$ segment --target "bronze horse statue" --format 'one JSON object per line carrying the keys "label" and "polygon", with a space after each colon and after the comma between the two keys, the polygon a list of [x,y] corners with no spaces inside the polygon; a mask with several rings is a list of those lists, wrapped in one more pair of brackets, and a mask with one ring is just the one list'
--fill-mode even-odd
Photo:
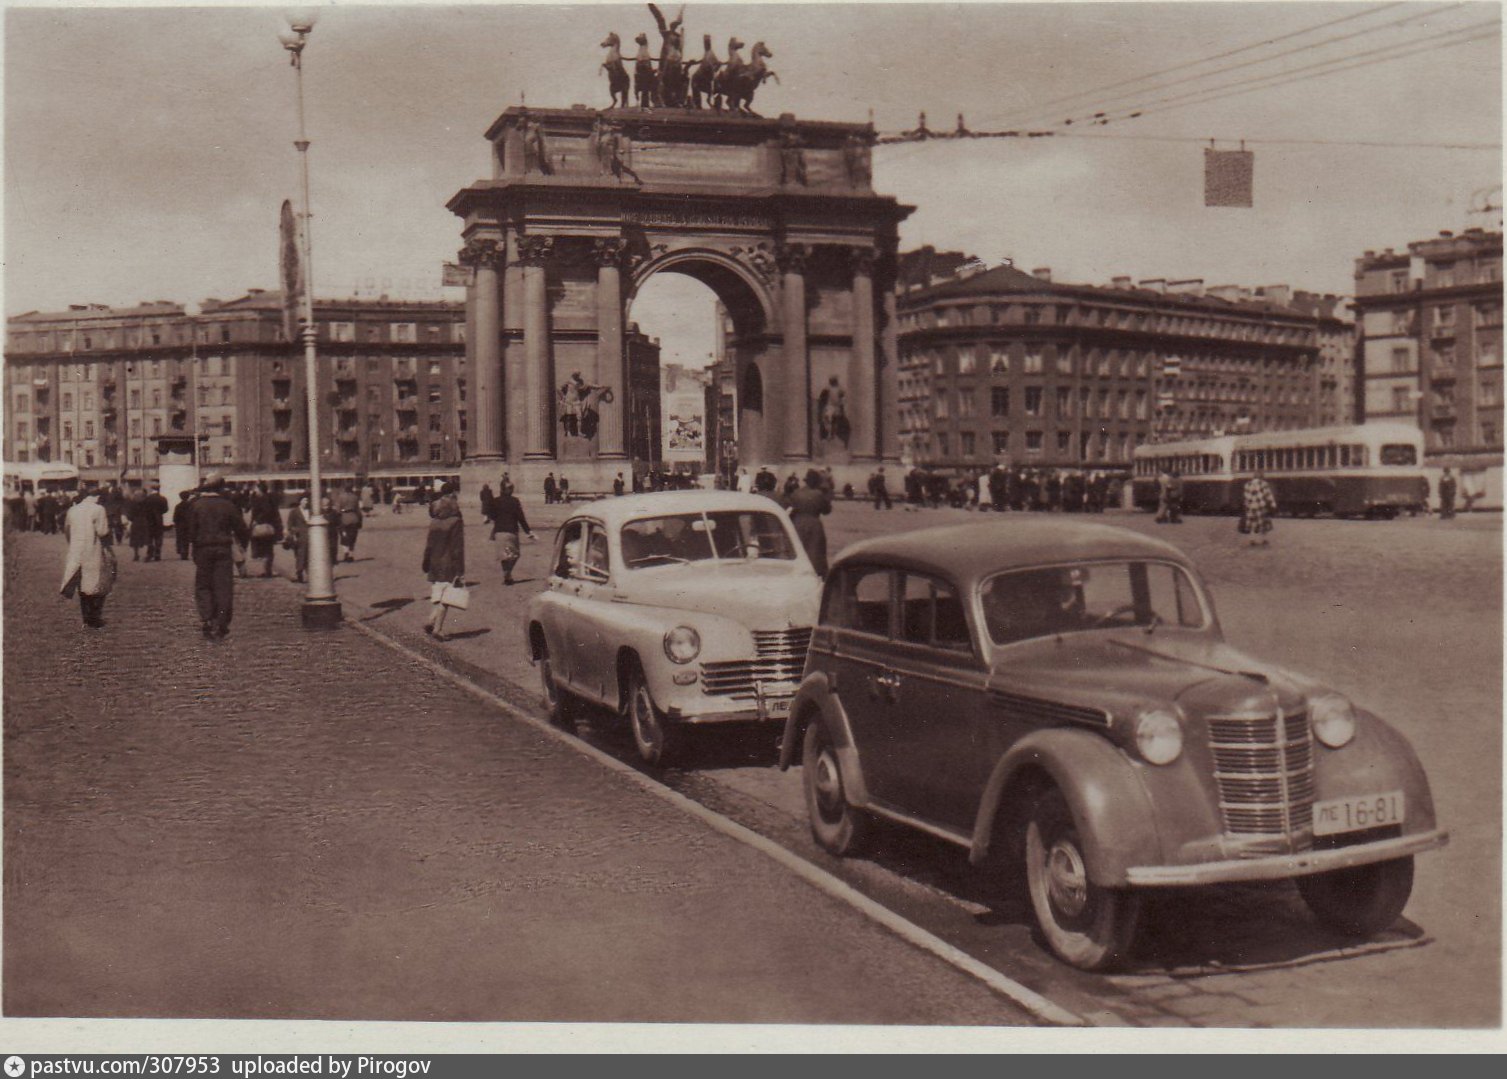
{"label": "bronze horse statue", "polygon": [[777,74],[766,67],[764,60],[772,58],[773,54],[762,41],[754,43],[749,61],[745,63],[736,53],[743,44],[733,37],[729,44],[729,60],[716,77],[714,84],[717,93],[726,104],[729,111],[750,116],[756,116],[751,107],[755,93],[760,85],[770,77],[779,82]]}
{"label": "bronze horse statue", "polygon": [[611,97],[609,108],[618,107],[628,107],[629,101],[630,80],[621,56],[619,36],[613,31],[599,46],[608,50],[607,55],[600,68],[607,72]]}
{"label": "bronze horse statue", "polygon": [[[718,70],[723,64],[715,54],[710,33],[703,36],[704,54],[700,61],[695,64],[690,80],[691,107],[698,109],[705,107],[721,108],[721,99],[715,88],[715,80]],[[702,104],[704,95],[707,104]]]}

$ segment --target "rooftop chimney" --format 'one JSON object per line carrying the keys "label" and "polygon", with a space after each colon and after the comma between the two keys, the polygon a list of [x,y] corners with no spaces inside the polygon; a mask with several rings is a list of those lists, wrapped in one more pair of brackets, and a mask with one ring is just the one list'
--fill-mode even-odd
{"label": "rooftop chimney", "polygon": [[1117,276],[1112,278],[1112,287],[1119,289],[1128,289],[1132,287],[1132,278],[1128,276]]}
{"label": "rooftop chimney", "polygon": [[1449,230],[1441,230],[1439,234],[1440,238],[1452,238],[1454,234]]}
{"label": "rooftop chimney", "polygon": [[1032,270],[1032,275],[1039,280],[1046,282],[1051,282],[1052,278],[1051,267],[1039,267]]}
{"label": "rooftop chimney", "polygon": [[1167,292],[1165,279],[1143,279],[1138,282],[1140,288],[1165,294],[1166,290]]}
{"label": "rooftop chimney", "polygon": [[1196,296],[1202,296],[1204,292],[1204,279],[1186,279],[1167,282],[1167,293]]}
{"label": "rooftop chimney", "polygon": [[1233,302],[1239,299],[1240,289],[1238,285],[1226,284],[1207,288],[1207,295],[1229,302]]}
{"label": "rooftop chimney", "polygon": [[1291,301],[1291,289],[1287,284],[1265,286],[1261,291],[1261,295],[1269,302],[1278,306],[1287,307]]}

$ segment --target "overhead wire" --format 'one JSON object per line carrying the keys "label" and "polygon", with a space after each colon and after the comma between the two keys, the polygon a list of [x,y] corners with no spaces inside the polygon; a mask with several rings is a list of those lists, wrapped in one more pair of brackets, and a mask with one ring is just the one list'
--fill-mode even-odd
{"label": "overhead wire", "polygon": [[[1306,45],[1300,48],[1227,66],[1217,71],[1182,78],[1146,87],[1131,95],[1119,95],[1107,102],[1100,102],[1093,114],[1069,118],[1060,122],[1065,125],[1096,119],[1104,113],[1129,107],[1120,103],[1121,98],[1134,99],[1151,92],[1206,79],[1223,76],[1242,69],[1289,59],[1311,50],[1322,48],[1381,30],[1395,28],[1420,19],[1467,6],[1465,3],[1457,3],[1434,10],[1414,13],[1388,23]],[[1316,63],[1336,62],[1390,48],[1399,48],[1415,42],[1395,42],[1372,50],[1332,57]],[[1184,91],[1193,94],[1212,91],[1215,87]],[[1254,78],[1274,77],[1278,71]],[[1442,36],[1455,31],[1446,30],[1435,36]],[[1158,103],[1168,99],[1162,98],[1149,103]]]}
{"label": "overhead wire", "polygon": [[1025,122],[1044,114],[1048,108],[1084,97],[1096,97],[1108,91],[1206,64],[1319,31],[1338,24],[1377,14],[1402,5],[1402,0],[1323,22],[1303,29],[1255,42],[1227,51],[1130,78],[1075,92],[1005,112],[989,122]]}

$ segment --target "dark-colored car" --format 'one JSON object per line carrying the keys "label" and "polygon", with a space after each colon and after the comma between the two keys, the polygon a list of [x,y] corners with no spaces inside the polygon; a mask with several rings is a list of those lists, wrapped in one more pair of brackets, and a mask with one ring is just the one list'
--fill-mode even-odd
{"label": "dark-colored car", "polygon": [[1254,659],[1225,643],[1208,592],[1191,562],[1174,547],[1131,531],[1094,524],[1013,520],[922,530],[862,542],[844,551],[827,578],[819,620],[782,744],[781,767],[801,761],[812,832],[822,847],[842,855],[859,847],[874,816],[900,822],[964,847],[973,861],[1022,869],[1036,919],[1052,951],[1077,967],[1102,970],[1125,957],[1134,936],[1143,889],[1291,877],[1318,919],[1349,934],[1374,935],[1397,919],[1411,893],[1414,854],[1443,845],[1425,774],[1404,737],[1322,684]]}

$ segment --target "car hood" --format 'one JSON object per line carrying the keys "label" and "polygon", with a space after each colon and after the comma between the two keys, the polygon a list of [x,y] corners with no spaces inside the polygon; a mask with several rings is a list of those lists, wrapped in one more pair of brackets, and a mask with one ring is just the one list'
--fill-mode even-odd
{"label": "car hood", "polygon": [[820,600],[821,580],[801,561],[776,562],[766,561],[677,564],[636,571],[633,579],[618,591],[618,601],[674,610],[705,613],[729,618],[751,629],[781,629],[814,625]]}
{"label": "car hood", "polygon": [[1149,634],[1139,630],[1069,634],[1003,649],[994,669],[992,685],[997,691],[1124,715],[1150,704],[1176,703],[1192,714],[1268,714],[1278,707],[1287,713],[1304,708],[1304,697],[1321,689],[1317,684],[1260,661],[1213,637],[1172,632]]}

